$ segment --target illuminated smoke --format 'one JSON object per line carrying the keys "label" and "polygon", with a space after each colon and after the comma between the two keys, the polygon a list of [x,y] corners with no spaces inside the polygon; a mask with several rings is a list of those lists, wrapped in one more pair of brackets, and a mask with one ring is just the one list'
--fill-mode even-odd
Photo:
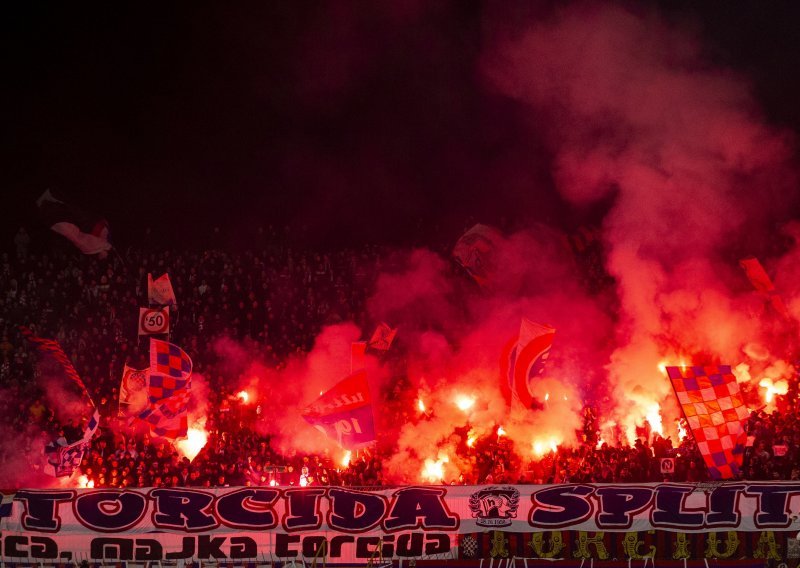
{"label": "illuminated smoke", "polygon": [[607,270],[615,280],[619,311],[616,315],[615,346],[607,367],[616,417],[632,442],[637,427],[647,419],[655,430],[679,416],[668,382],[655,367],[678,352],[691,355],[692,364],[740,363],[747,357],[746,348],[768,331],[748,314],[753,294],[734,292],[741,277],[730,257],[730,248],[758,246],[758,236],[772,230],[771,222],[795,200],[795,172],[788,166],[791,149],[787,136],[765,125],[751,96],[747,82],[731,72],[710,65],[697,38],[658,20],[655,13],[629,11],[617,5],[581,3],[554,11],[548,18],[504,28],[497,25],[482,65],[490,87],[524,104],[554,155],[553,174],[559,191],[570,201],[583,207],[606,200],[612,204],[603,222],[603,239],[607,255]]}

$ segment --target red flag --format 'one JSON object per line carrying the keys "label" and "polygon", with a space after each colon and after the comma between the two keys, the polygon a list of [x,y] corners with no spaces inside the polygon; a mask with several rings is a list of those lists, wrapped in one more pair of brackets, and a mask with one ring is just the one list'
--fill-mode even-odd
{"label": "red flag", "polygon": [[377,327],[368,343],[368,347],[373,350],[384,352],[388,351],[397,333],[397,329],[393,329],[387,324],[382,322]]}
{"label": "red flag", "polygon": [[778,293],[772,281],[757,258],[751,257],[739,261],[747,276],[754,288],[766,296],[773,309],[784,318],[790,318],[788,310],[780,295]]}
{"label": "red flag", "polygon": [[367,342],[355,342],[351,344],[351,374],[366,369],[366,356]]}
{"label": "red flag", "polygon": [[775,291],[775,286],[763,267],[757,258],[752,257],[739,260],[739,262],[744,271],[754,288],[758,291],[767,293]]}
{"label": "red flag", "polygon": [[323,394],[303,411],[302,415],[305,420],[322,431],[329,437],[336,440],[339,445],[347,449],[354,449],[372,442],[376,440],[370,393],[365,370],[361,370],[345,378]]}
{"label": "red flag", "polygon": [[542,373],[554,339],[555,329],[549,325],[536,323],[524,318],[521,323],[519,335],[509,341],[504,349],[501,361],[501,389],[509,402],[514,398],[518,400],[526,407],[530,407],[535,399],[535,381]]}

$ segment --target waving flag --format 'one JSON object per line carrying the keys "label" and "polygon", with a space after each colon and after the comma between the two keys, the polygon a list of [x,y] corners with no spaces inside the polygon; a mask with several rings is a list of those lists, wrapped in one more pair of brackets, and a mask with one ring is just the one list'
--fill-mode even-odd
{"label": "waving flag", "polygon": [[150,305],[157,306],[177,305],[176,299],[169,275],[165,273],[156,279],[153,279],[152,274],[148,272],[148,297]]}
{"label": "waving flag", "polygon": [[548,325],[536,323],[524,318],[521,323],[519,335],[509,341],[504,350],[501,359],[501,390],[509,403],[514,399],[518,400],[524,407],[530,407],[536,397],[535,392],[535,381],[543,372],[545,363],[549,355],[556,329]]}
{"label": "waving flag", "polygon": [[147,387],[147,382],[149,373],[149,369],[138,370],[125,364],[124,368],[119,393],[119,415],[122,417],[128,416],[131,412],[141,411],[141,408],[146,401]]}
{"label": "waving flag", "polygon": [[192,362],[188,355],[178,346],[167,342],[150,338],[150,369],[147,383],[148,399],[148,408],[138,415],[138,418],[149,423],[151,430],[155,435],[173,439],[186,436],[188,429],[187,409],[190,398]]}
{"label": "waving flag", "polygon": [[387,324],[382,322],[376,328],[368,344],[369,349],[380,352],[385,352],[389,350],[394,339],[397,333],[397,329],[393,329]]}
{"label": "waving flag", "polygon": [[464,268],[471,277],[481,286],[487,286],[496,273],[495,258],[497,246],[502,237],[499,231],[488,225],[477,224],[470,229],[457,241],[452,254],[455,261]]}
{"label": "waving flag", "polygon": [[770,304],[777,313],[783,317],[788,319],[790,317],[786,306],[769,276],[758,259],[754,257],[740,259],[739,263],[755,290],[763,294],[768,300]]}
{"label": "waving flag", "polygon": [[703,457],[710,475],[714,479],[731,479],[741,471],[747,436],[744,425],[750,414],[744,403],[738,384],[729,366],[710,366],[708,367],[667,367],[666,370],[688,423],[694,436],[697,446]]}
{"label": "waving flag", "polygon": [[35,336],[32,331],[27,328],[21,328],[22,335],[29,341],[36,346],[40,356],[39,361],[40,372],[47,375],[60,374],[70,383],[75,394],[79,399],[85,410],[86,414],[80,418],[87,421],[81,440],[67,446],[60,447],[52,444],[44,448],[48,459],[43,469],[45,473],[55,476],[71,475],[75,467],[79,464],[85,449],[94,435],[99,425],[100,416],[82,380],[61,347],[56,341]]}
{"label": "waving flag", "polygon": [[80,467],[84,452],[89,448],[89,442],[81,440],[67,446],[57,446],[51,451],[46,452],[48,458],[42,470],[46,474],[55,477],[68,477],[72,475],[76,469]]}
{"label": "waving flag", "polygon": [[103,220],[94,220],[84,212],[63,202],[55,197],[48,188],[37,200],[39,215],[46,225],[69,240],[84,254],[90,254],[107,253],[112,247],[108,240],[108,224]]}
{"label": "waving flag", "polygon": [[758,259],[754,257],[740,259],[739,263],[753,286],[757,290],[761,292],[771,292],[775,290],[775,286]]}
{"label": "waving flag", "polygon": [[302,412],[303,418],[338,443],[343,448],[351,450],[370,444],[376,439],[370,394],[366,372],[361,370],[345,378],[323,394]]}

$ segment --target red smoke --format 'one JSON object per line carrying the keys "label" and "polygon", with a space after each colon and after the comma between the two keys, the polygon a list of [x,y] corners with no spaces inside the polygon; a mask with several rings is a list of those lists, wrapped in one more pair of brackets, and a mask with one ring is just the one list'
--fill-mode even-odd
{"label": "red smoke", "polygon": [[[579,3],[532,22],[486,21],[486,46],[480,69],[489,90],[518,104],[533,138],[543,138],[552,157],[552,176],[558,190],[577,211],[605,211],[600,224],[606,271],[612,280],[598,291],[587,286],[561,233],[538,224],[499,238],[494,253],[495,275],[485,288],[472,287],[447,256],[423,249],[396,252],[385,264],[367,304],[370,320],[399,328],[396,348],[404,351],[408,382],[403,391],[391,392],[390,371],[369,361],[373,398],[385,401],[378,409],[381,443],[392,450],[382,466],[385,481],[401,483],[478,477],[471,441],[497,438],[501,426],[522,464],[558,445],[577,445],[585,402],[600,408],[604,439],[619,425],[623,443],[631,443],[644,422],[676,440],[679,411],[661,367],[666,364],[731,364],[754,397],[765,377],[775,382],[792,376],[793,324],[766,312],[764,299],[750,289],[737,264],[738,258],[761,253],[775,231],[775,223],[796,202],[796,173],[789,161],[794,148],[787,134],[766,125],[743,77],[711,65],[697,37],[660,21],[655,13],[637,13],[606,3]],[[345,454],[301,418],[300,410],[350,372],[350,343],[366,338],[372,332],[351,322],[324,328],[308,356],[294,358],[278,371],[229,339],[218,340],[213,347],[239,380],[232,394],[244,388],[269,405],[258,425],[279,450]],[[533,410],[507,407],[498,387],[499,358],[504,344],[517,332],[522,316],[557,328],[551,356],[538,387],[539,406]],[[794,241],[788,252],[762,257],[794,320],[800,319],[800,228],[790,223],[783,230]],[[310,90],[336,95],[363,63],[356,52],[347,51]],[[465,397],[475,401],[472,405],[459,404]]]}

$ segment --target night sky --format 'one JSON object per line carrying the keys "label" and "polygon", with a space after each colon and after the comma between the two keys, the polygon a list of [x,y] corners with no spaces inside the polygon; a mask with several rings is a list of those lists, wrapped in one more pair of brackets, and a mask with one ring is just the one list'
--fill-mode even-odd
{"label": "night sky", "polygon": [[[436,2],[288,2],[122,5],[35,4],[3,14],[2,167],[3,194],[0,235],[7,244],[21,223],[36,228],[34,199],[49,186],[70,202],[108,217],[117,244],[135,243],[147,225],[169,246],[204,245],[216,225],[226,244],[243,246],[259,225],[290,226],[293,236],[309,244],[339,246],[367,241],[402,245],[452,242],[470,222],[483,221],[511,229],[541,221],[569,230],[602,217],[604,203],[585,210],[567,206],[552,185],[549,155],[525,107],[488,87],[478,70],[483,52],[501,34],[513,34],[553,11],[551,3],[442,1]],[[705,40],[709,62],[734,69],[752,81],[752,89],[771,123],[800,133],[800,34],[795,33],[800,10],[795,3],[684,1],[630,4],[692,30]]]}

